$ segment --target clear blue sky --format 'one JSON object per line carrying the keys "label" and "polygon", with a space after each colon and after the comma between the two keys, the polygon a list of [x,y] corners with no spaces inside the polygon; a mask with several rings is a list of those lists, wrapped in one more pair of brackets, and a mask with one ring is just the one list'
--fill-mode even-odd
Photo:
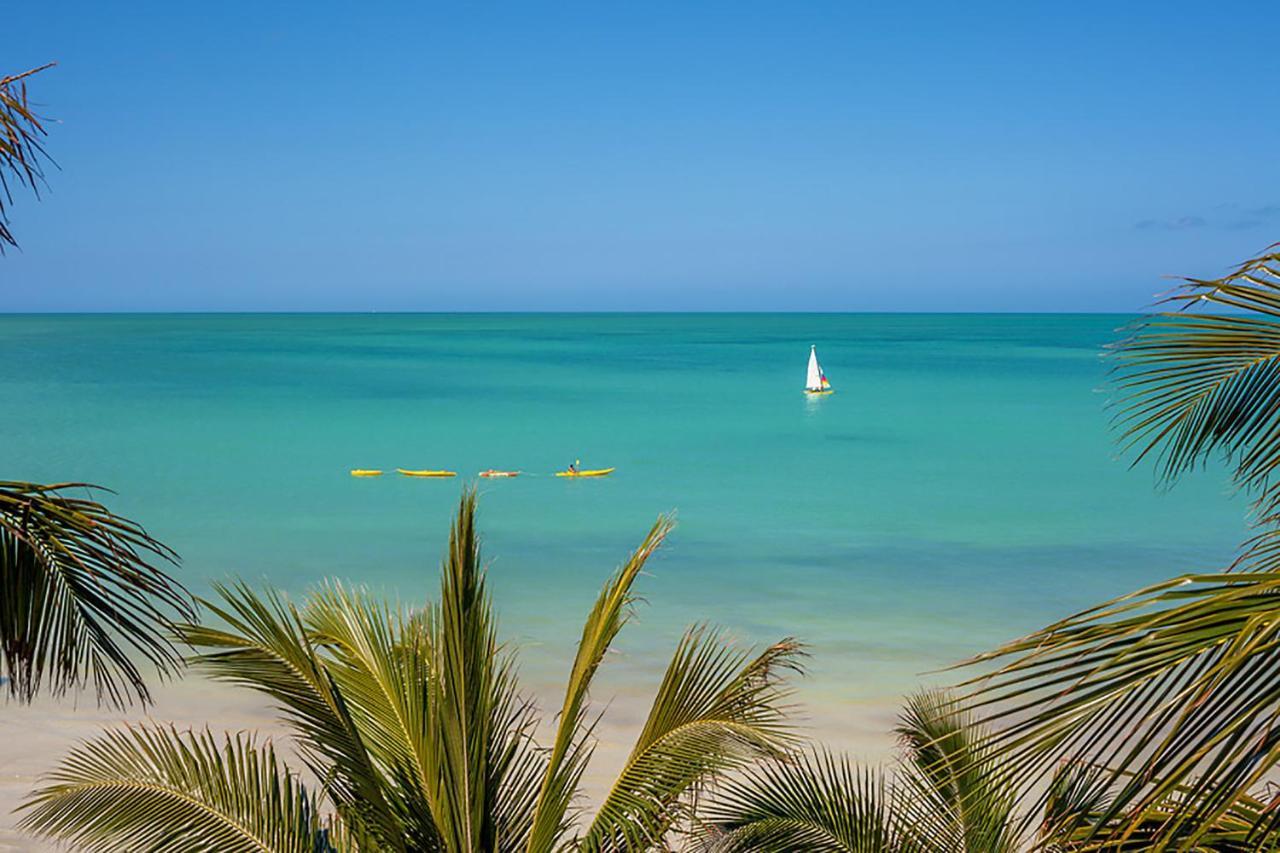
{"label": "clear blue sky", "polygon": [[1168,284],[1162,274],[1215,274],[1280,237],[1280,71],[1273,60],[1274,2],[1048,3],[664,2],[624,3],[111,3],[46,0],[5,9],[0,63],[11,72],[56,59],[61,65],[32,82],[45,114],[57,118],[47,145],[61,165],[43,202],[19,196],[10,217],[23,249],[0,259],[0,310],[454,310],[458,309],[1137,310]]}

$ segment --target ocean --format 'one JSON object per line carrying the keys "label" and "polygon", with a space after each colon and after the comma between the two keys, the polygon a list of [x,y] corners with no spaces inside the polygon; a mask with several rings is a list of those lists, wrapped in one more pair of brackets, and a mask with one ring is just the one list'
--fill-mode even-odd
{"label": "ocean", "polygon": [[[919,684],[955,681],[944,667],[1096,602],[1175,574],[1223,567],[1245,535],[1246,504],[1216,466],[1170,489],[1159,489],[1149,465],[1131,469],[1109,431],[1107,364],[1099,353],[1132,318],[1102,315],[756,314],[481,314],[0,316],[0,397],[5,403],[0,477],[38,481],[87,481],[111,488],[110,507],[136,519],[183,555],[179,576],[196,594],[208,594],[210,579],[241,577],[298,594],[332,576],[411,603],[432,599],[450,518],[461,492],[483,468],[521,469],[518,479],[480,481],[481,522],[502,635],[518,649],[529,688],[552,706],[584,617],[599,587],[662,512],[676,512],[679,527],[640,582],[636,619],[622,634],[595,695],[626,723],[639,721],[673,646],[687,625],[710,622],[744,645],[795,635],[809,645],[811,667],[796,696],[813,733],[843,748],[884,740],[901,698]],[[811,343],[837,393],[816,400],[801,393]],[[587,468],[617,467],[611,478],[573,481],[550,476],[577,458]],[[455,469],[457,479],[409,479],[394,474],[395,467]],[[351,468],[385,468],[381,478],[353,479]]]}

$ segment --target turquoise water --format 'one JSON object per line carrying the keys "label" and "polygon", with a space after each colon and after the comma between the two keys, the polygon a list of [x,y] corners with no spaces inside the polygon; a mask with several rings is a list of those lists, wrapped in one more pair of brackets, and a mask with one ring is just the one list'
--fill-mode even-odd
{"label": "turquoise water", "polygon": [[[818,717],[837,720],[860,709],[888,713],[920,675],[1113,594],[1180,572],[1220,567],[1244,534],[1244,505],[1216,469],[1161,493],[1148,469],[1128,470],[1108,435],[1101,350],[1127,318],[1095,315],[285,315],[0,317],[0,397],[6,406],[0,472],[12,479],[93,481],[118,491],[111,503],[181,551],[187,584],[202,593],[209,578],[236,574],[299,591],[327,576],[347,578],[414,601],[431,596],[451,510],[464,480],[352,479],[349,468],[519,468],[538,476],[482,483],[482,521],[504,633],[524,647],[524,669],[540,691],[554,682],[598,586],[662,511],[677,510],[680,528],[640,586],[647,603],[619,643],[610,689],[645,692],[684,625],[706,619],[753,643],[793,634],[811,643],[813,672],[801,695]],[[815,343],[837,394],[809,400],[800,392],[810,342]],[[567,482],[547,475],[577,457],[585,467],[617,466],[609,479]]]}

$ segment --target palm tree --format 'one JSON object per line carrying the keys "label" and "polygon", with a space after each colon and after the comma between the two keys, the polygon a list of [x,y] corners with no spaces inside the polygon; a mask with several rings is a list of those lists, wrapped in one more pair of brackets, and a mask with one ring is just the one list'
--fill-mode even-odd
{"label": "palm tree", "polygon": [[23,825],[30,831],[92,849],[447,851],[659,850],[687,822],[694,797],[711,779],[762,758],[781,756],[795,741],[786,719],[786,673],[800,671],[801,648],[787,639],[754,654],[734,648],[705,626],[691,628],[675,650],[641,733],[616,780],[588,821],[579,796],[597,719],[589,709],[589,686],[609,647],[631,614],[633,581],[672,526],[660,518],[635,552],[605,584],[585,622],[552,738],[544,747],[535,740],[539,716],[518,690],[514,655],[499,644],[475,527],[475,494],[464,493],[449,539],[438,603],[418,611],[378,602],[364,592],[330,582],[298,607],[274,592],[258,593],[242,585],[219,588],[220,601],[208,604],[221,626],[184,625],[181,637],[200,651],[192,661],[217,679],[262,692],[278,706],[315,784],[307,786],[266,747],[245,736],[186,733],[151,725],[111,732],[75,750],[28,801]]}
{"label": "palm tree", "polygon": [[892,776],[855,766],[850,760],[818,749],[764,763],[753,771],[723,783],[699,815],[702,849],[719,853],[804,850],[837,853],[1012,853],[1020,848],[1023,830],[1014,812],[1016,793],[1007,774],[990,753],[985,732],[947,692],[925,691],[910,698],[896,729],[903,752]]}
{"label": "palm tree", "polygon": [[150,662],[163,678],[181,667],[182,658],[169,640],[173,618],[193,619],[192,604],[182,587],[161,567],[176,560],[176,554],[132,521],[114,514],[97,501],[68,494],[70,490],[93,487],[70,483],[47,485],[0,480],[0,669],[9,696],[27,702],[45,688],[55,696],[91,683],[100,702],[120,707],[136,699],[145,703],[151,699],[137,658]]}
{"label": "palm tree", "polygon": [[0,78],[0,254],[4,253],[5,245],[17,246],[16,239],[8,227],[5,207],[12,203],[11,184],[25,186],[37,195],[44,178],[43,165],[48,159],[40,141],[46,132],[39,117],[34,111],[28,97],[26,82],[28,78],[52,66],[52,63],[28,71]]}
{"label": "palm tree", "polygon": [[1238,829],[1248,815],[1247,832],[1236,834],[1246,850],[1270,846],[1280,824],[1277,802],[1261,790],[1280,760],[1280,491],[1274,475],[1280,463],[1280,254],[1276,245],[1219,280],[1188,280],[1170,299],[1174,309],[1145,319],[1116,349],[1120,406],[1116,419],[1122,440],[1140,460],[1153,457],[1167,482],[1217,456],[1227,461],[1237,484],[1254,495],[1258,532],[1228,570],[1174,578],[1080,613],[977,659],[995,664],[994,674],[974,680],[974,697],[989,722],[1001,724],[994,746],[1020,781],[1042,776],[1059,761],[1093,767],[1108,795],[1079,834],[1080,843],[1121,845],[1142,836],[1147,849],[1198,849],[1229,823]]}

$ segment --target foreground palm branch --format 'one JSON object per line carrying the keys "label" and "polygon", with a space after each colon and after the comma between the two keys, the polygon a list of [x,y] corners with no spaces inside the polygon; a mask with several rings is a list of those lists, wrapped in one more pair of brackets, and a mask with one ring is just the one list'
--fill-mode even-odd
{"label": "foreground palm branch", "polygon": [[[1099,824],[1111,833],[1121,817],[1144,823],[1146,809],[1169,810],[1170,797],[1185,790],[1184,808],[1166,818],[1167,839],[1210,826],[1253,792],[1279,760],[1276,725],[1280,702],[1278,642],[1280,638],[1280,574],[1252,572],[1189,576],[1159,584],[1064,621],[999,649],[983,659],[1009,658],[994,674],[975,683],[980,702],[991,705],[987,718],[1004,722],[995,745],[1018,777],[1030,780],[1060,760],[1101,767],[1106,787],[1115,787],[1108,808],[1099,813]],[[1267,812],[1265,833],[1278,816]]]}
{"label": "foreground palm branch", "polygon": [[900,819],[907,822],[918,843],[940,850],[992,853],[1011,853],[1019,849],[1020,827],[1015,817],[1016,789],[1001,760],[991,751],[988,733],[947,691],[925,691],[912,697],[903,712],[897,731],[906,755],[897,778]]}
{"label": "foreground palm branch", "polygon": [[43,180],[43,165],[48,159],[40,141],[47,131],[28,98],[27,78],[50,67],[50,64],[21,73],[0,78],[0,255],[6,246],[17,246],[16,241],[6,222],[7,206],[12,204],[12,187],[17,185],[38,193]]}
{"label": "foreground palm branch", "polygon": [[711,802],[701,809],[702,849],[719,853],[807,850],[817,853],[896,853],[909,850],[893,807],[885,778],[875,771],[857,768],[848,759],[813,750],[782,761],[767,762],[743,778],[732,778],[718,788]]}
{"label": "foreground palm branch", "polygon": [[846,853],[1001,853],[1020,849],[1021,827],[1014,815],[1015,793],[1010,780],[988,750],[986,732],[945,692],[925,692],[910,698],[897,730],[904,753],[892,775],[857,767],[848,760],[819,750],[770,762],[720,786],[700,814],[701,847],[709,851],[839,851]]}
{"label": "foreground palm branch", "polygon": [[[1084,853],[1090,851],[1135,853],[1157,849],[1170,849],[1200,853],[1255,853],[1280,849],[1280,835],[1272,828],[1268,829],[1266,817],[1273,805],[1250,796],[1239,797],[1228,810],[1209,823],[1180,822],[1179,817],[1195,810],[1198,806],[1193,793],[1184,787],[1177,789],[1162,802],[1146,808],[1136,817],[1124,814],[1112,817],[1112,792],[1107,782],[1107,775],[1098,768],[1065,764],[1055,773],[1047,799],[1042,836],[1051,840],[1043,847],[1051,853]],[[1171,834],[1168,830],[1171,822],[1177,822],[1179,829]]]}
{"label": "foreground palm branch", "polygon": [[1128,338],[1114,346],[1119,396],[1116,421],[1122,446],[1134,451],[1134,464],[1152,456],[1166,482],[1218,455],[1231,464],[1234,481],[1257,496],[1260,521],[1273,521],[1280,506],[1280,494],[1271,476],[1280,462],[1280,252],[1277,246],[1241,265],[1226,277],[1214,280],[1189,279],[1167,301],[1179,309],[1146,317]]}
{"label": "foreground palm branch", "polygon": [[136,656],[156,667],[162,676],[173,673],[183,661],[168,639],[173,617],[192,618],[192,605],[183,589],[161,566],[176,563],[176,555],[135,523],[114,514],[97,501],[73,496],[84,484],[37,485],[32,483],[0,481],[0,672],[6,676],[9,695],[28,702],[45,687],[55,695],[91,683],[99,700],[114,706],[151,698]]}
{"label": "foreground palm branch", "polygon": [[252,853],[265,850],[305,853],[335,849],[314,797],[279,763],[270,744],[258,746],[251,737],[235,734],[217,738],[209,733],[179,732],[171,728],[146,726],[116,730],[77,748],[47,780],[47,785],[33,794],[27,824],[32,830],[100,851],[181,850],[196,853]]}
{"label": "foreground palm branch", "polygon": [[[689,816],[689,800],[715,773],[779,753],[793,742],[783,719],[787,694],[782,676],[796,669],[800,649],[787,640],[755,656],[727,646],[714,633],[694,628],[677,649],[639,742],[593,823],[581,826],[579,782],[593,747],[589,690],[593,675],[631,611],[633,582],[671,527],[661,518],[636,552],[604,587],[584,627],[552,743],[545,749],[533,740],[538,717],[517,689],[512,655],[499,644],[474,524],[476,498],[469,492],[463,498],[450,538],[438,603],[414,612],[376,601],[365,593],[330,583],[298,607],[275,593],[260,594],[241,586],[220,589],[221,602],[209,604],[220,626],[186,625],[181,636],[200,651],[193,661],[216,678],[259,691],[273,699],[293,732],[298,753],[317,782],[318,809],[334,813],[342,832],[305,832],[298,816],[311,810],[283,807],[306,794],[235,803],[195,790],[189,796],[214,819],[257,827],[278,840],[256,850],[324,850],[336,845],[359,851],[522,851],[660,849]],[[132,821],[176,833],[183,815],[149,806],[154,779],[143,746],[111,732],[85,748],[88,753],[118,751],[134,760],[102,762],[103,790],[89,801],[62,784],[87,762],[73,754],[48,786],[32,795],[24,825],[34,832],[95,849],[129,837]],[[211,792],[231,786],[231,763],[204,762],[204,771],[216,775]]]}
{"label": "foreground palm branch", "polygon": [[779,680],[779,670],[798,671],[798,645],[790,640],[773,645],[754,657],[726,645],[714,634],[697,627],[686,634],[671,661],[642,732],[619,775],[588,829],[583,846],[586,850],[640,850],[659,842],[672,826],[693,816],[683,795],[704,780],[717,777],[764,757],[781,758],[792,740],[785,713],[785,690]]}
{"label": "foreground palm branch", "polygon": [[[1156,457],[1162,476],[1169,480],[1219,454],[1229,461],[1237,484],[1256,495],[1260,528],[1232,572],[1179,577],[1083,612],[977,659],[995,665],[994,674],[970,682],[988,720],[1002,725],[993,745],[1021,783],[1044,777],[1060,761],[1094,768],[1108,797],[1076,835],[1092,843],[1127,842],[1140,829],[1149,848],[1184,849],[1205,842],[1233,815],[1254,814],[1251,843],[1270,836],[1279,820],[1275,808],[1247,808],[1280,758],[1280,542],[1276,534],[1280,496],[1271,474],[1280,462],[1280,256],[1273,248],[1221,280],[1190,280],[1172,299],[1182,310],[1149,317],[1117,350],[1121,405],[1118,422],[1123,442],[1141,457]],[[1245,314],[1197,313],[1198,305]]]}

